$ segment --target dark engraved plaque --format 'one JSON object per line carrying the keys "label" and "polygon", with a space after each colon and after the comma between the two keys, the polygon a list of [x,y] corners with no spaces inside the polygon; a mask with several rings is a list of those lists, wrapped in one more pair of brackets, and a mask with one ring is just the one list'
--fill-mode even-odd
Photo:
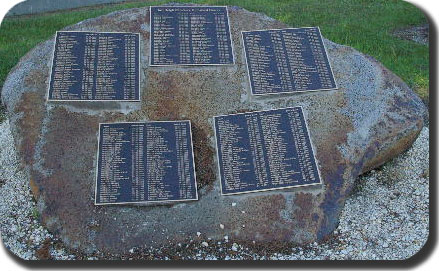
{"label": "dark engraved plaque", "polygon": [[277,94],[284,93],[333,89],[337,88],[332,71],[323,42],[319,28],[315,27],[268,30],[242,32],[242,36],[244,45],[252,95]]}
{"label": "dark engraved plaque", "polygon": [[100,123],[95,205],[152,202],[198,200],[194,162],[190,121],[156,121],[158,122],[126,123]]}
{"label": "dark engraved plaque", "polygon": [[321,181],[306,123],[301,106],[274,110],[244,113],[215,117],[215,129],[218,159],[221,181],[222,195],[236,194],[319,184]]}
{"label": "dark engraved plaque", "polygon": [[151,42],[150,65],[155,66],[178,65],[211,65],[234,64],[234,60],[231,39],[227,7],[161,7],[150,7]]}
{"label": "dark engraved plaque", "polygon": [[139,49],[139,34],[131,33],[73,32],[57,32],[56,37],[48,96],[48,101],[140,101],[139,86]]}

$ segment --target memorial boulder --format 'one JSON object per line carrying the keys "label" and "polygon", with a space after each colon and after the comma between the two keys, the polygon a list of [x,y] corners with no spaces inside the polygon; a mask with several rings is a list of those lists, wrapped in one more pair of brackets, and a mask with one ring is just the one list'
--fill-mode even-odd
{"label": "memorial boulder", "polygon": [[[337,226],[339,215],[358,175],[379,166],[408,148],[420,132],[426,110],[422,102],[405,83],[373,58],[348,47],[323,39],[337,86],[336,90],[257,96],[252,96],[242,41],[241,31],[287,28],[284,24],[261,14],[230,6],[228,10],[235,64],[200,66],[150,66],[150,8],[131,9],[116,12],[67,27],[64,31],[117,32],[140,33],[140,102],[105,101],[46,101],[55,36],[30,51],[9,74],[2,90],[2,100],[7,108],[18,155],[29,176],[29,182],[44,225],[68,246],[86,252],[99,251],[118,254],[128,253],[132,247],[152,247],[171,246],[191,240],[211,239],[220,240],[227,236],[231,241],[265,243],[277,242],[300,244],[321,240],[330,235]],[[99,123],[156,121],[191,120],[198,200],[150,205],[95,205],[95,196]],[[302,107],[322,183],[311,186],[222,196],[215,141],[214,116],[292,107]]]}

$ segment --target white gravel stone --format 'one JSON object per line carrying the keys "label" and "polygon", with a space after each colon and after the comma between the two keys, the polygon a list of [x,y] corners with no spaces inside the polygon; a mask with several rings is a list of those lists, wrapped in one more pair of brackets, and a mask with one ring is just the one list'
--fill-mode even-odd
{"label": "white gravel stone", "polygon": [[232,247],[230,248],[234,251],[237,251],[238,249],[239,248],[237,243],[233,243]]}
{"label": "white gravel stone", "polygon": [[11,252],[24,259],[37,259],[35,253],[41,242],[52,237],[47,231],[41,228],[37,220],[38,214],[34,200],[33,200],[27,178],[24,172],[20,170],[8,121],[7,120],[0,124],[0,179],[4,185],[0,185],[0,223],[1,235],[4,244]]}

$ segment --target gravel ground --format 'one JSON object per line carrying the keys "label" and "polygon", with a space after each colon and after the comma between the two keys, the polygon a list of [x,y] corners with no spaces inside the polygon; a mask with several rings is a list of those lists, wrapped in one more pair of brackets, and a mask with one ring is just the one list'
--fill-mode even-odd
{"label": "gravel ground", "polygon": [[204,240],[201,232],[198,240],[192,240],[187,244],[180,244],[177,248],[167,249],[132,249],[130,254],[116,257],[102,254],[86,255],[66,249],[63,244],[44,229],[38,221],[38,213],[31,195],[26,176],[23,171],[19,169],[8,121],[7,120],[0,124],[0,228],[4,245],[15,254],[24,259],[90,259],[111,258],[134,259],[198,259],[211,260],[224,259],[228,260],[241,259],[304,260],[319,259],[405,259],[417,253],[428,239],[429,208],[428,204],[429,196],[428,177],[429,157],[429,127],[424,127],[419,137],[410,150],[380,168],[360,177],[353,193],[347,201],[341,216],[339,226],[329,240],[321,243],[316,243],[303,247],[290,247],[268,248],[261,244],[245,245],[229,242],[227,235],[222,242],[214,243],[210,240]]}

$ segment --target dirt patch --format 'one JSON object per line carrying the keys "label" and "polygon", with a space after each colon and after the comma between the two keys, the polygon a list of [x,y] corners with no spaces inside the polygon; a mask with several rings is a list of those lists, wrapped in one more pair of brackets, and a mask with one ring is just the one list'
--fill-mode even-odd
{"label": "dirt patch", "polygon": [[410,40],[415,42],[419,44],[426,45],[428,46],[429,42],[429,23],[424,25],[406,28],[404,29],[400,29],[393,32],[393,35],[401,39]]}
{"label": "dirt patch", "polygon": [[51,243],[50,239],[46,239],[43,243],[40,248],[37,249],[35,253],[37,258],[40,260],[48,260],[52,259],[52,257],[50,253],[50,247]]}

